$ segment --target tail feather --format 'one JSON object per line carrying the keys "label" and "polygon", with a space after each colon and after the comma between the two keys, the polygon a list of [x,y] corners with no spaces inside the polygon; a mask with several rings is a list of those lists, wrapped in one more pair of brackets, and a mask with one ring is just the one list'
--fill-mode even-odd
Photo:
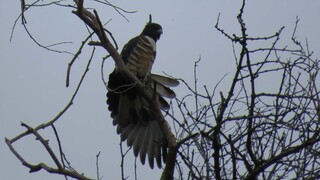
{"label": "tail feather", "polygon": [[156,140],[158,140],[161,136],[161,129],[159,132],[159,128],[155,126],[153,129],[152,139],[149,140],[148,155],[148,160],[151,167],[152,169],[154,166],[154,159],[157,159],[158,151],[157,153],[158,145],[156,142]]}
{"label": "tail feather", "polygon": [[144,135],[140,149],[140,161],[143,163],[141,164],[145,164],[145,161],[146,155],[148,151],[149,139],[153,139],[152,138],[153,129],[151,128],[147,128],[146,126],[145,131],[145,135]]}
{"label": "tail feather", "polygon": [[131,125],[125,128],[121,128],[121,126],[118,126],[117,129],[117,133],[120,134],[121,140],[122,141],[124,141],[128,139],[128,137],[133,129],[134,129],[133,125]]}
{"label": "tail feather", "polygon": [[172,78],[159,75],[155,74],[150,74],[151,80],[152,78],[155,82],[156,81],[161,84],[171,87],[175,87],[179,85],[179,81],[176,79]]}
{"label": "tail feather", "polygon": [[136,125],[132,130],[128,136],[127,140],[127,144],[130,148],[131,147],[136,139],[139,132],[139,131],[142,127],[138,125]]}
{"label": "tail feather", "polygon": [[174,91],[167,87],[165,85],[151,79],[149,79],[149,85],[152,89],[156,89],[156,91],[160,96],[165,97],[171,99],[175,98],[176,96],[174,92]]}
{"label": "tail feather", "polygon": [[146,132],[146,127],[142,126],[141,125],[136,135],[136,137],[133,144],[133,151],[135,156],[137,157],[140,151],[142,143],[143,143],[145,134]]}
{"label": "tail feather", "polygon": [[[159,136],[158,137],[156,141],[153,142],[155,147],[155,156],[156,162],[158,167],[161,168],[161,160],[162,162],[161,153],[161,144],[160,142],[163,137]],[[161,129],[158,129],[158,136],[159,134],[160,131],[161,133]]]}

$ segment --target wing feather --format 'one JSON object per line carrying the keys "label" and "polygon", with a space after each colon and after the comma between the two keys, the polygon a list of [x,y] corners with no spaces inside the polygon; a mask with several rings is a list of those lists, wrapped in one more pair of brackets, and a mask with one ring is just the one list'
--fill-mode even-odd
{"label": "wing feather", "polygon": [[179,81],[177,79],[163,76],[156,74],[150,74],[151,79],[155,80],[156,81],[161,84],[171,87],[175,87],[179,85]]}

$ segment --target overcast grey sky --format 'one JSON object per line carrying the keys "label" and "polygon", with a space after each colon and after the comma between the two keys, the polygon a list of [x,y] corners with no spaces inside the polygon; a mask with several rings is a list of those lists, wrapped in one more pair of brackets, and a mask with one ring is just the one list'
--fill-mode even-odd
{"label": "overcast grey sky", "polygon": [[[20,12],[20,1],[6,0],[0,7],[1,30],[0,37],[0,118],[1,122],[0,131],[0,179],[8,180],[25,179],[65,179],[58,175],[50,175],[43,171],[31,174],[12,154],[4,142],[4,137],[11,138],[26,130],[19,125],[21,121],[34,126],[51,119],[64,108],[73,93],[88,60],[90,47],[84,49],[83,55],[74,65],[71,74],[71,87],[65,88],[65,81],[67,65],[71,59],[72,55],[49,52],[37,46],[27,35],[19,21],[14,32],[13,41],[9,42],[11,29],[15,20]],[[129,1],[109,1],[127,10],[137,10],[137,13],[126,15],[130,22],[128,22],[109,7],[90,3],[90,7],[96,8],[102,20],[106,22],[111,19],[107,27],[113,34],[120,48],[131,38],[139,34],[148,20],[148,15],[152,13],[153,21],[162,25],[164,32],[157,46],[157,58],[152,71],[159,73],[164,72],[176,77],[182,78],[191,83],[194,62],[201,56],[201,61],[198,71],[199,84],[206,84],[211,88],[227,73],[232,73],[225,81],[232,77],[234,62],[231,43],[213,28],[220,12],[220,25],[227,33],[234,34],[239,33],[239,27],[236,16],[241,5],[240,1],[224,1],[220,0],[188,1],[183,0],[173,1],[166,0],[156,1]],[[107,179],[121,179],[120,168],[119,139],[114,128],[105,102],[106,98],[106,91],[101,79],[100,71],[101,59],[107,52],[98,48],[88,74],[72,106],[56,124],[65,153],[74,168],[90,177],[96,177],[95,156],[100,151],[100,175]],[[308,38],[309,47],[319,58],[320,46],[319,24],[320,10],[320,1],[278,0],[261,1],[255,0],[248,0],[244,15],[249,35],[254,35],[266,36],[274,34],[280,27],[285,26],[284,34],[288,34],[284,39],[291,36],[297,15],[300,19],[297,37],[302,41]],[[45,45],[61,42],[72,42],[74,43],[55,47],[60,50],[76,51],[79,45],[86,35],[86,30],[82,22],[67,8],[52,7],[48,8],[36,8],[26,13],[27,25],[37,40]],[[52,164],[43,148],[31,136],[14,145],[28,160],[34,163],[41,162]],[[162,171],[156,170],[149,170],[149,166],[141,166],[138,161],[138,179],[158,179]],[[54,145],[56,144],[51,129],[49,128],[44,131],[39,131]],[[109,58],[104,71],[108,74],[113,68],[113,61]],[[129,179],[133,179],[133,163],[128,163],[127,172]],[[178,97],[183,97],[187,92],[186,88],[180,87],[176,89]],[[133,157],[130,151],[127,161],[132,161]]]}

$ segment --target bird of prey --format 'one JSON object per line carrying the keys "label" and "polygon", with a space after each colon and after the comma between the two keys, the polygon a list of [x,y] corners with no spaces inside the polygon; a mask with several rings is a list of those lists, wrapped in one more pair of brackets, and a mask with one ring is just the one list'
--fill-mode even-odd
{"label": "bird of prey", "polygon": [[[153,169],[155,160],[158,167],[161,168],[162,162],[166,163],[167,145],[167,141],[153,112],[152,111],[152,102],[148,102],[137,90],[134,83],[117,71],[117,65],[113,72],[109,75],[107,99],[108,108],[111,112],[111,116],[113,119],[113,125],[117,127],[117,132],[121,137],[121,141],[126,141],[128,146],[133,148],[134,157],[140,156],[141,163],[144,164],[147,156],[151,168]],[[156,54],[156,44],[163,32],[162,27],[158,24],[148,22],[140,35],[130,40],[124,47],[121,53],[121,56],[126,66],[143,84],[146,91],[158,98],[159,105],[162,110],[169,110],[169,105],[164,98],[175,98],[175,94],[169,87],[177,86],[180,83],[175,79],[150,73],[154,62]]]}

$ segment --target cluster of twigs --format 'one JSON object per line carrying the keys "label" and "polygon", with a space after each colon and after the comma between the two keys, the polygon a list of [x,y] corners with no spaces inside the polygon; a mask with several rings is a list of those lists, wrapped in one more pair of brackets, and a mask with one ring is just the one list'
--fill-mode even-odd
{"label": "cluster of twigs", "polygon": [[[205,94],[199,93],[196,75],[193,88],[185,82],[191,94],[177,101],[179,111],[183,121],[177,118],[177,111],[172,117],[177,128],[175,128],[177,137],[183,137],[199,133],[202,135],[197,138],[193,138],[183,144],[179,151],[179,160],[177,164],[179,179],[282,179],[290,177],[312,178],[320,178],[320,158],[319,154],[320,138],[319,134],[320,130],[319,120],[320,116],[318,81],[319,61],[312,58],[312,53],[307,49],[296,39],[295,35],[298,25],[298,18],[291,39],[294,49],[278,46],[284,27],[280,28],[275,34],[267,37],[250,37],[247,33],[247,27],[243,18],[245,3],[244,1],[237,18],[242,32],[238,35],[230,35],[219,27],[219,15],[215,28],[233,43],[236,68],[227,94],[220,92],[220,98],[217,98],[216,87],[212,92],[204,85]],[[258,41],[271,42],[271,47],[249,49],[248,44],[252,45]],[[190,101],[196,109],[189,108]],[[189,99],[194,96],[194,102]],[[195,72],[199,61],[195,65]],[[271,88],[264,88],[267,84]]]}

